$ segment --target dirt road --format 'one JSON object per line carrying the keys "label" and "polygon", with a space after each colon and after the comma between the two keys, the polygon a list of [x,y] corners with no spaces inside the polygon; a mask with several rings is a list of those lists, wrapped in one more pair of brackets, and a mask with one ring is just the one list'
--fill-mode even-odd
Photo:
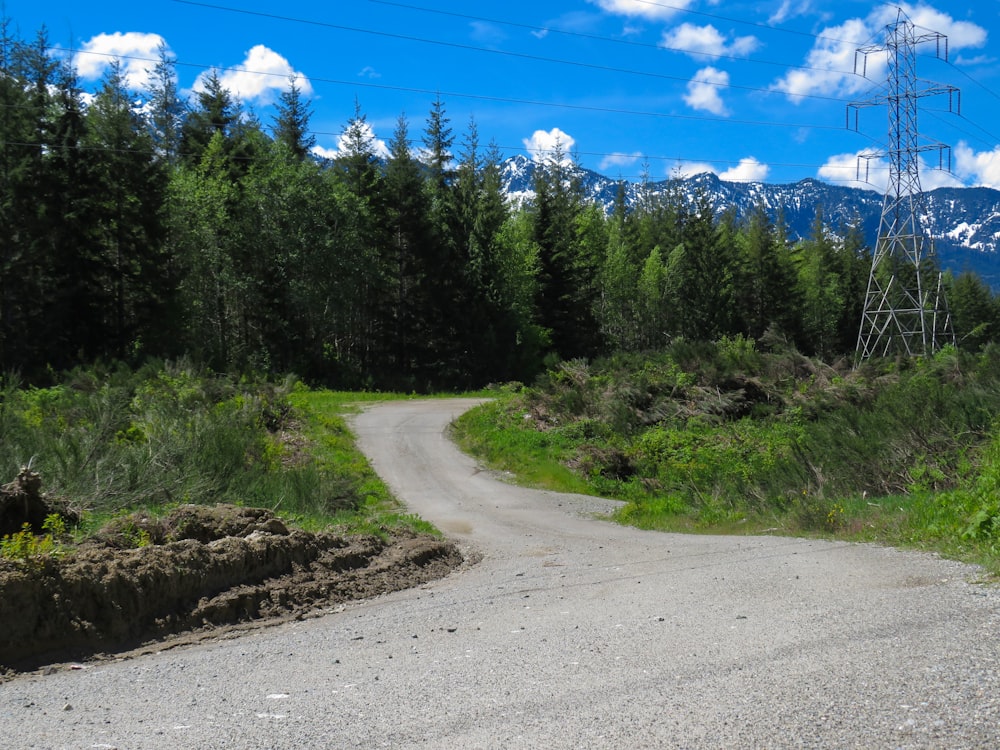
{"label": "dirt road", "polygon": [[612,506],[605,501],[529,491],[498,481],[457,451],[443,434],[447,423],[471,401],[384,403],[353,420],[361,445],[379,472],[413,511],[432,521],[482,560],[432,584],[346,607],[320,618],[266,629],[240,637],[52,675],[20,678],[0,687],[0,731],[5,747],[72,748],[721,748],[1000,748],[1000,591],[975,583],[976,570],[928,556],[874,547],[772,537],[709,537],[646,533],[592,518]]}

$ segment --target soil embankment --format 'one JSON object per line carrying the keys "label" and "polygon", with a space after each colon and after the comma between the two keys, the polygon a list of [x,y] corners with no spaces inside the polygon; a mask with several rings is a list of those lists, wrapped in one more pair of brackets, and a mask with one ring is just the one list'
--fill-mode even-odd
{"label": "soil embankment", "polygon": [[444,575],[463,561],[455,545],[430,536],[400,531],[386,539],[375,536],[351,536],[291,530],[268,510],[225,505],[209,506],[184,505],[161,520],[138,515],[121,518],[84,543],[55,554],[16,560],[0,559],[0,670],[33,668],[45,663],[83,658],[102,652],[128,650],[147,642],[184,633],[218,633],[219,629],[244,623],[300,617],[344,601],[365,598],[424,583]]}

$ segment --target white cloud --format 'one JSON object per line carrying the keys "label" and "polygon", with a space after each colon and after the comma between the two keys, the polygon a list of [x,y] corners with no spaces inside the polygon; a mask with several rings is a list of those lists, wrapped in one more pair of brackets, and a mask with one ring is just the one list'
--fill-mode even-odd
{"label": "white cloud", "polygon": [[366,66],[358,72],[358,77],[372,79],[376,79],[381,78],[381,74],[372,66]]}
{"label": "white cloud", "polygon": [[817,173],[818,178],[830,182],[849,187],[862,188],[884,192],[887,185],[889,173],[888,164],[883,158],[867,158],[863,156],[864,152],[838,154],[829,157],[824,165],[820,167]]}
{"label": "white cloud", "polygon": [[605,11],[619,15],[644,17],[653,20],[666,19],[685,9],[692,4],[694,0],[673,0],[669,3],[656,3],[643,0],[588,0],[593,4],[597,5]]}
{"label": "white cloud", "polygon": [[957,65],[973,66],[978,65],[987,65],[996,62],[997,58],[982,54],[971,57],[967,57],[959,55],[952,60],[953,63]]}
{"label": "white cloud", "polygon": [[720,180],[735,182],[761,182],[765,180],[768,174],[770,169],[768,165],[762,163],[754,157],[750,156],[740,160],[738,165],[723,172],[718,175]]}
{"label": "white cloud", "polygon": [[778,10],[773,13],[768,19],[768,23],[773,24],[777,24],[782,22],[793,15],[792,2],[791,0],[784,0]]}
{"label": "white cloud", "polygon": [[[242,101],[257,101],[263,104],[268,104],[275,100],[275,94],[288,88],[289,79],[294,77],[297,85],[303,95],[309,96],[313,90],[310,82],[302,73],[294,70],[286,58],[263,45],[255,45],[248,53],[243,63],[218,73],[221,84]],[[196,91],[203,90],[205,82],[211,73],[201,73],[192,89]]]}
{"label": "white cloud", "polygon": [[791,18],[812,14],[816,12],[813,6],[813,0],[783,0],[781,5],[768,19],[768,24],[779,24]]}
{"label": "white cloud", "polygon": [[616,153],[607,155],[601,160],[599,168],[602,170],[617,166],[630,166],[642,159],[643,155],[641,152],[633,152],[632,154]]}
{"label": "white cloud", "polygon": [[687,86],[688,93],[683,97],[685,102],[693,109],[706,111],[722,116],[727,115],[728,111],[719,93],[719,87],[728,85],[729,81],[728,73],[712,67],[707,67],[698,71]]}
{"label": "white cloud", "polygon": [[711,164],[704,162],[678,162],[668,167],[668,175],[672,178],[676,178],[685,179],[699,174],[708,173],[716,174],[718,170]]}
{"label": "white cloud", "polygon": [[962,140],[954,149],[955,160],[954,165],[955,170],[964,183],[979,186],[1000,188],[1000,146],[996,146],[990,151],[976,152]]}
{"label": "white cloud", "polygon": [[474,21],[470,23],[472,39],[482,44],[489,46],[493,46],[498,45],[507,39],[507,35],[500,26],[493,23],[481,21]]}
{"label": "white cloud", "polygon": [[[321,158],[333,160],[338,158],[347,152],[347,132],[339,134],[335,148],[326,148],[318,145],[313,147],[312,153]],[[362,123],[363,137],[371,142],[374,155],[385,160],[390,154],[388,147],[384,140],[377,138],[371,125],[367,121]]]}
{"label": "white cloud", "polygon": [[[881,155],[874,156],[865,152],[839,154],[829,157],[824,165],[819,168],[817,175],[820,179],[844,186],[872,190],[882,193],[886,191],[889,182],[890,170],[888,159]],[[960,177],[933,166],[921,157],[918,161],[918,167],[921,190],[927,191],[946,186],[955,187],[960,186],[963,181]],[[1000,151],[997,151],[997,176],[1000,179]]]}
{"label": "white cloud", "polygon": [[114,59],[119,58],[126,87],[131,90],[139,90],[148,86],[150,74],[155,67],[159,58],[159,48],[166,45],[164,38],[158,34],[135,32],[118,32],[111,34],[100,34],[83,43],[80,50],[74,57],[74,62],[79,75],[86,80],[95,80],[101,78]]}
{"label": "white cloud", "polygon": [[718,56],[747,56],[760,45],[754,36],[735,37],[731,42],[712,25],[698,26],[688,23],[684,23],[671,30],[664,32],[661,46],[688,53],[693,56],[703,55]]}
{"label": "white cloud", "polygon": [[[871,82],[854,73],[855,52],[873,33],[861,19],[852,19],[838,26],[824,29],[806,58],[803,68],[790,71],[787,75],[773,84],[771,89],[786,92],[792,101],[801,101],[801,95],[819,93],[832,96],[843,93],[855,93],[871,87]],[[884,66],[884,60],[875,55],[869,62],[869,77],[877,77],[879,68]]]}
{"label": "white cloud", "polygon": [[311,150],[313,154],[323,159],[334,160],[340,155],[338,150],[335,148],[331,149],[316,145]]}
{"label": "white cloud", "polygon": [[[896,22],[899,10],[894,6],[880,5],[865,18],[850,19],[839,25],[825,28],[819,32],[815,44],[806,57],[803,68],[792,71],[772,85],[773,90],[786,92],[792,101],[801,101],[801,96],[809,94],[837,95],[858,93],[871,87],[871,81],[882,78],[886,60],[886,53],[874,53],[867,56],[867,79],[855,74],[855,54],[858,47],[871,43],[880,44],[885,41],[885,27]],[[970,22],[953,20],[950,16],[924,4],[917,5],[903,3],[899,6],[915,25],[947,35],[950,50],[982,47],[986,41],[986,30]]]}
{"label": "white cloud", "polygon": [[[923,3],[915,6],[909,2],[898,5],[914,24],[923,29],[940,33],[948,37],[949,48],[953,50],[982,47],[986,43],[987,31],[972,22],[954,20],[951,16]],[[871,14],[875,17],[875,22],[879,28],[896,21],[898,12],[896,6],[883,5]]]}
{"label": "white cloud", "polygon": [[563,164],[567,166],[572,163],[571,151],[575,143],[575,139],[556,127],[549,131],[536,130],[530,138],[523,139],[524,148],[531,154],[534,161],[538,163],[544,163],[551,160],[557,147],[563,152]]}

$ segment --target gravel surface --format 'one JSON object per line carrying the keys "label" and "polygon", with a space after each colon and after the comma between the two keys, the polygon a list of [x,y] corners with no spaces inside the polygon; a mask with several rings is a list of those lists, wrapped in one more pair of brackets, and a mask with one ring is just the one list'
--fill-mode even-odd
{"label": "gravel surface", "polygon": [[381,404],[354,418],[354,428],[373,465],[411,509],[441,527],[479,562],[426,586],[340,607],[323,616],[205,643],[15,679],[0,686],[0,743],[5,748],[766,748],[998,748],[1000,742],[1000,590],[976,583],[978,570],[930,556],[870,546],[774,537],[685,536],[637,531],[593,518],[614,506],[606,501],[522,489],[499,481],[456,450],[445,436],[446,424],[474,401],[439,400]]}

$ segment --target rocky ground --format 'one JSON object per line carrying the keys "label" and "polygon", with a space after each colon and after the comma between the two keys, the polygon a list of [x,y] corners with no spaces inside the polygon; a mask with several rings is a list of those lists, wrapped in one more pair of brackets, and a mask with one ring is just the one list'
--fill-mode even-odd
{"label": "rocky ground", "polygon": [[16,559],[0,558],[0,673],[12,674],[52,664],[163,646],[165,640],[174,643],[218,636],[231,629],[308,616],[337,604],[415,586],[443,576],[464,561],[454,544],[431,536],[401,530],[385,536],[349,536],[293,530],[268,510],[227,505],[208,506],[182,505],[161,520],[140,514],[121,518],[80,544],[60,546],[57,553]]}

